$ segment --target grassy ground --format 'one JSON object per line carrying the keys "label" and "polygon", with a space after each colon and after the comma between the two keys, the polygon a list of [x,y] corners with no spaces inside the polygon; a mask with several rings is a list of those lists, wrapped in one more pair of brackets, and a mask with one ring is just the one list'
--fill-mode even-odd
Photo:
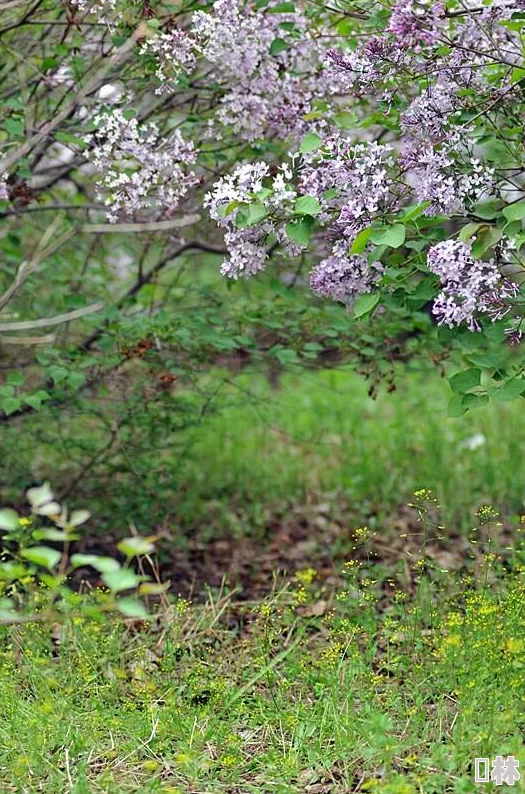
{"label": "grassy ground", "polygon": [[324,500],[328,494],[341,496],[350,506],[356,521],[367,520],[372,513],[390,514],[410,498],[414,490],[424,487],[433,489],[442,505],[444,521],[466,530],[472,522],[473,511],[481,502],[496,505],[507,515],[521,512],[524,505],[525,458],[520,451],[525,434],[525,414],[521,400],[490,405],[458,419],[447,417],[446,410],[450,392],[447,382],[435,373],[403,377],[395,394],[382,391],[374,402],[367,395],[367,384],[356,374],[339,370],[284,377],[279,390],[272,390],[265,381],[241,377],[222,399],[233,404],[196,429],[183,469],[178,512],[188,527],[206,518],[212,501],[215,515],[223,511],[228,529],[248,534],[263,520],[265,507],[274,513],[283,505]]}
{"label": "grassy ground", "polygon": [[[494,786],[473,783],[473,758],[514,755],[525,766],[523,746],[525,614],[525,588],[489,553],[478,556],[478,570],[461,580],[416,559],[400,560],[396,573],[370,563],[349,563],[344,570],[345,587],[332,594],[320,592],[313,570],[300,572],[294,581],[259,604],[235,605],[219,595],[200,608],[180,601],[151,627],[78,621],[66,622],[53,659],[49,626],[3,628],[0,676],[0,787],[3,792],[108,792],[168,792],[172,794],[235,794],[380,792],[386,794],[495,791]],[[357,532],[360,544],[368,539]]]}
{"label": "grassy ground", "polygon": [[[525,554],[521,518],[524,475],[520,439],[524,437],[525,419],[520,403],[502,404],[456,420],[446,419],[446,383],[412,377],[409,387],[371,402],[360,379],[342,372],[287,377],[275,393],[263,383],[240,379],[226,396],[231,406],[195,431],[184,466],[180,511],[186,523],[239,534],[259,531],[272,514],[306,502],[347,503],[355,520],[340,558],[348,560],[337,577],[305,568],[258,603],[237,604],[225,593],[210,594],[207,604],[176,603],[162,606],[152,625],[68,618],[59,631],[41,623],[0,628],[0,791],[26,794],[158,792],[169,794],[349,794],[354,791],[387,794],[453,794],[497,790],[492,784],[474,784],[474,758],[515,755],[521,762],[522,779],[512,790],[525,791],[523,735],[525,706]],[[416,537],[402,538],[389,517],[409,501],[418,520]],[[473,515],[483,502],[504,508],[505,528],[488,507]],[[419,488],[434,488],[441,508],[425,493],[413,494]],[[392,555],[377,553],[378,542],[395,550]]]}

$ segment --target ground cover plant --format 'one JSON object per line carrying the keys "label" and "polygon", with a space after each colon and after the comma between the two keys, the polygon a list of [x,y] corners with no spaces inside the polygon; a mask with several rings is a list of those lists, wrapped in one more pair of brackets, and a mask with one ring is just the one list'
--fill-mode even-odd
{"label": "ground cover plant", "polygon": [[[0,789],[15,792],[310,792],[466,792],[524,785],[523,727],[524,589],[523,364],[524,120],[524,0],[0,0]],[[475,758],[522,760],[522,778],[475,783]]]}
{"label": "ground cover plant", "polygon": [[225,592],[211,593],[201,607],[182,600],[164,603],[149,626],[133,621],[124,625],[79,617],[64,621],[52,637],[45,623],[2,627],[1,707],[2,711],[0,776],[3,791],[54,792],[316,792],[380,791],[395,794],[480,791],[473,779],[473,759],[501,754],[521,758],[524,690],[523,667],[525,590],[516,577],[525,562],[522,524],[512,548],[498,543],[497,514],[488,506],[481,510],[461,574],[454,574],[428,558],[425,549],[439,530],[432,522],[433,498],[429,491],[419,491],[412,502],[420,518],[417,536],[393,566],[374,562],[369,528],[355,528],[348,560],[339,573],[337,587],[325,588],[313,569],[303,569],[286,585],[276,582],[273,592],[257,603],[236,603]]}

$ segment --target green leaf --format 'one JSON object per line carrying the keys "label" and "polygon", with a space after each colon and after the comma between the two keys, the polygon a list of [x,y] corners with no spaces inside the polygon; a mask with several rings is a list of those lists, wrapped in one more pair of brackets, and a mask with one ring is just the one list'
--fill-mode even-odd
{"label": "green leaf", "polygon": [[502,238],[502,230],[494,226],[486,227],[476,235],[476,237],[471,246],[471,252],[473,257],[476,258],[481,257],[487,250],[495,245]]}
{"label": "green leaf", "polygon": [[268,9],[268,13],[295,13],[295,4],[292,2],[282,2]]}
{"label": "green leaf", "polygon": [[507,206],[503,209],[502,213],[506,220],[511,221],[521,220],[521,219],[525,218],[525,199],[516,203]]}
{"label": "green leaf", "polygon": [[37,515],[46,516],[56,516],[60,515],[61,511],[61,507],[59,503],[55,501],[53,501],[42,505],[37,508],[33,508],[33,513],[34,511]]}
{"label": "green leaf", "polygon": [[370,227],[363,230],[357,234],[350,249],[350,254],[361,254],[365,251],[366,245],[372,233],[373,229]]}
{"label": "green leaf", "polygon": [[92,567],[101,573],[112,573],[121,569],[119,562],[113,558],[87,554],[75,554],[71,556],[71,564],[74,568],[88,566]]}
{"label": "green leaf", "polygon": [[466,409],[473,409],[482,407],[486,405],[489,401],[489,396],[486,394],[481,394],[467,393],[462,397],[462,401],[463,405]]}
{"label": "green leaf", "polygon": [[480,385],[481,379],[481,370],[478,368],[470,368],[462,372],[457,373],[449,379],[449,383],[452,390],[455,394],[461,393],[467,391]]}
{"label": "green leaf", "polygon": [[518,397],[525,391],[525,380],[521,378],[513,378],[507,382],[503,387],[489,389],[490,398],[500,401],[509,401]]}
{"label": "green leaf", "polygon": [[260,201],[255,201],[249,205],[247,212],[247,221],[246,226],[252,226],[256,224],[261,220],[267,217],[268,213],[264,204]]}
{"label": "green leaf", "polygon": [[9,508],[5,508],[0,510],[0,530],[9,531],[15,531],[18,527],[19,517],[15,510]]}
{"label": "green leaf", "polygon": [[117,546],[118,550],[120,551],[128,557],[132,557],[140,555],[145,555],[154,551],[154,544],[149,539],[138,536],[133,536],[122,540]]}
{"label": "green leaf", "polygon": [[86,375],[82,372],[74,371],[75,372],[70,372],[67,378],[68,385],[74,389],[78,389],[85,383],[86,379]]}
{"label": "green leaf", "polygon": [[6,415],[10,415],[20,409],[21,405],[21,399],[14,397],[5,397],[2,402],[2,408]]}
{"label": "green leaf", "polygon": [[299,149],[300,152],[305,153],[318,149],[322,144],[322,138],[314,133],[308,133],[302,140]]}
{"label": "green leaf", "polygon": [[7,383],[11,384],[14,386],[19,386],[23,385],[25,381],[25,377],[22,373],[16,372],[9,372],[7,376]]}
{"label": "green leaf", "polygon": [[369,314],[375,307],[378,303],[380,298],[379,293],[367,293],[359,296],[354,303],[354,317],[359,318]]}
{"label": "green leaf", "polygon": [[342,129],[354,129],[358,126],[359,120],[357,114],[353,112],[342,111],[334,114],[333,120],[336,125]]}
{"label": "green leaf", "polygon": [[61,553],[55,549],[45,546],[35,546],[26,549],[22,549],[20,553],[23,558],[37,565],[40,565],[49,569],[52,570],[57,566],[61,558]]}
{"label": "green leaf", "polygon": [[24,395],[23,401],[32,408],[37,411],[40,410],[42,403],[42,399],[36,393],[31,395]]}
{"label": "green leaf", "polygon": [[67,378],[69,374],[68,370],[63,367],[56,365],[51,365],[47,370],[48,376],[57,384],[63,381]]}
{"label": "green leaf", "polygon": [[463,394],[457,394],[449,400],[447,412],[449,417],[458,417],[463,415],[469,409],[463,405]]}
{"label": "green leaf", "polygon": [[277,38],[272,41],[269,49],[270,55],[275,56],[285,50],[289,47],[288,43],[282,38]]}
{"label": "green leaf", "polygon": [[286,224],[285,228],[287,235],[292,242],[303,247],[307,246],[310,240],[315,220],[310,216],[305,216],[299,220],[293,221]]}
{"label": "green leaf", "polygon": [[119,568],[121,569],[110,572],[103,572],[102,579],[112,592],[118,592],[136,587],[142,581],[142,577],[137,575],[134,571],[128,568]]}
{"label": "green leaf", "polygon": [[145,607],[140,601],[132,598],[122,598],[117,601],[116,605],[118,610],[126,617],[148,619],[150,616]]}
{"label": "green leaf", "polygon": [[295,350],[288,348],[278,350],[275,355],[281,364],[299,363],[299,358]]}
{"label": "green leaf", "polygon": [[400,216],[404,222],[415,219],[423,214],[425,210],[430,204],[432,202],[426,201],[421,203],[413,205],[409,205],[402,210]]}
{"label": "green leaf", "polygon": [[27,490],[26,495],[27,500],[28,500],[33,508],[38,507],[54,500],[55,498],[50,486],[50,482],[45,481],[42,486],[34,487]]}
{"label": "green leaf", "polygon": [[23,119],[19,118],[12,117],[4,120],[3,124],[3,128],[11,135],[15,137],[20,137],[24,135],[24,123]]}
{"label": "green leaf", "polygon": [[225,217],[233,212],[239,206],[240,202],[236,199],[234,199],[228,204],[219,208],[219,214],[221,217]]}
{"label": "green leaf", "polygon": [[406,232],[405,226],[401,224],[393,224],[395,225],[380,227],[382,228],[372,230],[370,238],[372,242],[378,245],[384,245],[393,248],[398,248],[405,242]]}
{"label": "green leaf", "polygon": [[487,220],[493,220],[501,215],[501,206],[500,202],[494,200],[490,200],[476,206],[473,211],[473,215],[481,218]]}
{"label": "green leaf", "polygon": [[310,196],[302,196],[295,201],[294,212],[301,214],[314,216],[320,213],[322,208],[317,198]]}
{"label": "green leaf", "polygon": [[48,540],[60,542],[65,542],[74,539],[71,534],[63,530],[52,528],[43,528],[35,530],[32,534],[32,537],[36,540]]}
{"label": "green leaf", "polygon": [[167,591],[169,587],[169,582],[162,583],[150,582],[143,582],[138,589],[138,593],[141,595],[154,595],[161,594]]}
{"label": "green leaf", "polygon": [[471,239],[482,226],[482,224],[478,223],[469,223],[462,227],[458,235],[459,242],[467,243]]}
{"label": "green leaf", "polygon": [[69,527],[70,526],[78,526],[86,522],[91,517],[91,513],[87,510],[83,509],[79,509],[72,512],[67,523]]}

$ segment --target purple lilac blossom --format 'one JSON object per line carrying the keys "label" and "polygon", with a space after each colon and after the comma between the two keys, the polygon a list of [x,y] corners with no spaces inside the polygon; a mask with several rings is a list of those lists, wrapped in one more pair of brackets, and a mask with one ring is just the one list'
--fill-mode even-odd
{"label": "purple lilac blossom", "polygon": [[374,284],[380,279],[383,269],[379,262],[369,266],[366,255],[348,256],[348,245],[343,241],[339,241],[333,246],[332,255],[323,260],[310,273],[310,285],[313,291],[320,296],[342,302],[349,306],[353,303],[358,296],[372,291]]}
{"label": "purple lilac blossom", "polygon": [[396,0],[387,30],[394,36],[399,47],[414,47],[420,45],[433,45],[439,40],[444,19],[444,9],[442,3],[431,0]]}
{"label": "purple lilac blossom", "polygon": [[506,299],[509,287],[505,281],[502,285],[502,277],[494,261],[485,261],[473,259],[469,245],[449,239],[435,245],[429,249],[427,259],[428,269],[439,277],[442,289],[434,303],[433,311],[440,324],[445,324],[451,327],[465,322],[469,330],[479,330],[479,323],[475,315],[486,313],[492,303]]}

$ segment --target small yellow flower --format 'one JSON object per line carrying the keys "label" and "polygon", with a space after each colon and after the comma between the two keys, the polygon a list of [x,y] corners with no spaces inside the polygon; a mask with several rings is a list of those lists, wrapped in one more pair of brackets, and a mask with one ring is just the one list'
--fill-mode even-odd
{"label": "small yellow flower", "polygon": [[297,571],[295,575],[295,580],[304,586],[310,585],[314,579],[317,573],[316,569],[310,568],[305,568],[307,569]]}
{"label": "small yellow flower", "polygon": [[507,640],[505,644],[505,648],[506,652],[513,655],[521,654],[525,649],[525,641],[521,639],[513,638],[512,637]]}

